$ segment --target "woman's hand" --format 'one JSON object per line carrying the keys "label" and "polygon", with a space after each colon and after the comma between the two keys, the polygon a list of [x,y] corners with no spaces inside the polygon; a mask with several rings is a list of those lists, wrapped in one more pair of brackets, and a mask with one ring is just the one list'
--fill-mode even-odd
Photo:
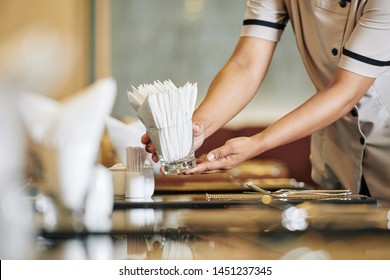
{"label": "woman's hand", "polygon": [[200,148],[204,141],[206,137],[205,135],[205,131],[203,126],[202,123],[198,122],[194,122],[193,125],[194,146],[194,151],[198,150]]}
{"label": "woman's hand", "polygon": [[155,146],[152,143],[148,133],[145,133],[141,138],[141,143],[145,145],[145,149],[148,153],[152,153],[152,160],[157,163],[159,160],[159,158],[156,152]]}
{"label": "woman's hand", "polygon": [[186,171],[186,174],[203,173],[214,173],[221,172],[225,171],[234,167],[238,164],[242,162],[251,158],[256,155],[256,148],[257,144],[255,139],[251,137],[239,137],[228,140],[223,146],[218,148],[211,151],[205,156],[200,157],[197,161],[197,165],[193,168]]}

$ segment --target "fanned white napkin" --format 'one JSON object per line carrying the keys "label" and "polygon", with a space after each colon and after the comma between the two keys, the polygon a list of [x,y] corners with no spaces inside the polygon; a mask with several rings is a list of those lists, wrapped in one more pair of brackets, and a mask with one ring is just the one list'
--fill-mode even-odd
{"label": "fanned white napkin", "polygon": [[32,178],[34,184],[44,193],[51,195],[66,207],[74,211],[82,211],[88,188],[98,155],[100,142],[105,128],[105,119],[111,112],[116,96],[116,84],[114,78],[105,78],[97,81],[83,90],[59,102],[50,99],[39,94],[27,93],[21,95],[19,102],[20,113],[31,141],[28,160],[31,164],[27,174]]}
{"label": "fanned white napkin", "polygon": [[148,130],[162,128],[174,124],[182,122],[191,118],[194,110],[197,96],[197,84],[192,84],[188,82],[182,87],[177,88],[170,80],[163,81],[165,82],[156,81],[152,84],[147,84],[141,85],[137,88],[132,86],[132,92],[128,91],[128,99],[130,104],[136,112],[137,115]]}

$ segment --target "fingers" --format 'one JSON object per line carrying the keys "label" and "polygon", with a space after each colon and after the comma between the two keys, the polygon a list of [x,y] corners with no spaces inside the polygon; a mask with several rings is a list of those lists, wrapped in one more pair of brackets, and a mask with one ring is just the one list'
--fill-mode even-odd
{"label": "fingers", "polygon": [[153,153],[152,155],[152,159],[156,164],[159,160],[159,158],[158,155],[155,153]]}
{"label": "fingers", "polygon": [[186,171],[186,174],[203,173],[214,173],[223,172],[235,166],[230,147],[225,145],[212,151],[207,154],[206,158],[203,156],[197,160],[197,165],[189,170]]}
{"label": "fingers", "polygon": [[203,162],[207,161],[207,154],[204,154],[202,155],[198,158],[196,158],[196,163],[199,164]]}
{"label": "fingers", "polygon": [[149,143],[145,145],[145,150],[150,153],[155,153],[156,151],[155,146],[151,143]]}
{"label": "fingers", "polygon": [[149,133],[146,133],[142,135],[141,139],[141,143],[145,145],[151,142],[151,140],[148,134]]}
{"label": "fingers", "polygon": [[221,147],[214,150],[213,150],[207,154],[207,160],[211,162],[220,160],[225,158],[233,154],[233,152],[232,148],[228,145],[224,144],[226,145],[222,146]]}
{"label": "fingers", "polygon": [[194,148],[195,152],[203,143],[204,139],[204,132],[201,123],[197,122],[194,122],[193,124],[193,128],[194,144]]}
{"label": "fingers", "polygon": [[149,135],[147,134],[149,133],[146,133],[142,135],[141,139],[141,143],[145,145],[145,149],[147,152],[152,154],[152,160],[157,163],[159,160],[159,158],[157,154],[156,153],[156,149],[154,145],[152,143]]}
{"label": "fingers", "polygon": [[[147,134],[149,133],[146,133],[142,135],[141,139],[141,143],[145,145],[145,150],[148,152],[153,154],[157,152],[156,151],[155,147],[152,143],[149,135]],[[156,154],[155,157],[157,157],[157,161],[154,162],[157,162],[158,160],[158,158]],[[152,155],[152,158],[154,161],[153,157]]]}
{"label": "fingers", "polygon": [[255,143],[253,139],[249,137],[239,137],[228,140],[224,145],[219,148],[213,150],[207,154],[206,158],[199,159],[196,166],[186,172],[186,174],[203,173],[209,173],[222,172],[232,168],[238,164],[254,156],[253,152],[251,150],[252,147],[254,147]]}
{"label": "fingers", "polygon": [[197,122],[195,123],[194,121],[193,126],[193,132],[194,136],[198,136],[201,132],[201,124]]}
{"label": "fingers", "polygon": [[[212,170],[208,168],[213,168],[211,167],[204,167],[206,168],[202,171],[196,172],[196,168],[195,171],[191,169],[187,174],[187,172],[185,173],[186,175],[193,174],[189,172],[198,173],[219,173],[227,171],[224,169],[220,169]],[[208,162],[207,155],[208,154],[204,154],[197,158],[196,159],[196,163],[197,165],[201,164],[206,163]],[[207,169],[209,170],[206,170]]]}

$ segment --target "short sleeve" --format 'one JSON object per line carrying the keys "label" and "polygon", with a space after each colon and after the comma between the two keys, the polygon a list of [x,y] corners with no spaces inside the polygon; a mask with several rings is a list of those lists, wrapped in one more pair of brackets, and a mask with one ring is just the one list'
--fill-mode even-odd
{"label": "short sleeve", "polygon": [[241,36],[249,36],[261,38],[272,41],[279,41],[286,25],[288,21],[287,10],[284,1],[280,0],[247,0],[247,7],[243,27],[241,32]]}
{"label": "short sleeve", "polygon": [[349,71],[365,76],[375,78],[389,72],[390,68],[390,0],[372,0],[367,2],[354,30],[344,46],[338,66]]}

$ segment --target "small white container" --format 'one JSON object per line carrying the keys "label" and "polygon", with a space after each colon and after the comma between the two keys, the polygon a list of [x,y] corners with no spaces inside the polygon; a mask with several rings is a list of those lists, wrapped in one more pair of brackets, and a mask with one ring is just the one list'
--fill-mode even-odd
{"label": "small white container", "polygon": [[151,198],[154,192],[154,184],[155,186],[154,177],[154,172],[152,166],[145,166],[141,172],[125,172],[125,177],[124,192],[126,198]]}
{"label": "small white container", "polygon": [[153,196],[155,187],[154,172],[153,166],[145,165],[143,168],[142,172],[126,172],[126,166],[119,163],[114,165],[110,169],[112,173],[112,177],[114,189],[114,196],[120,197],[133,198],[150,198]]}

